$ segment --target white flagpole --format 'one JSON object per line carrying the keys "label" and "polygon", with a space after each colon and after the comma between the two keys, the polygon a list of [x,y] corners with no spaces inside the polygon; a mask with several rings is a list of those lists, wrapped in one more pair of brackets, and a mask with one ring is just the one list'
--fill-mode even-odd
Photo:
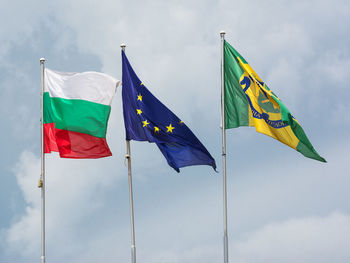
{"label": "white flagpole", "polygon": [[41,146],[41,173],[39,181],[38,187],[41,188],[41,263],[45,263],[45,164],[44,143],[44,134],[43,117],[44,117],[43,113],[43,109],[44,83],[45,58],[41,58],[40,60],[41,74],[41,107],[40,106],[41,114],[40,120]]}
{"label": "white flagpole", "polygon": [[224,80],[224,47],[225,35],[225,31],[220,31],[221,41],[221,115],[222,115],[221,119],[222,123],[221,122],[222,134],[222,154],[223,176],[223,211],[224,231],[224,235],[223,239],[224,245],[224,263],[228,263],[228,245],[227,222],[227,191],[226,168],[226,143],[225,120],[225,94],[224,85],[225,87]]}
{"label": "white flagpole", "polygon": [[[131,234],[131,261],[132,263],[136,263],[136,255],[135,236],[134,217],[133,197],[132,177],[131,168],[131,159],[130,144],[130,140],[126,140],[126,148],[127,152],[125,158],[127,159],[128,167],[128,174],[129,192],[129,196],[130,214]],[[121,48],[125,53],[125,49],[126,45],[125,44],[121,44]]]}

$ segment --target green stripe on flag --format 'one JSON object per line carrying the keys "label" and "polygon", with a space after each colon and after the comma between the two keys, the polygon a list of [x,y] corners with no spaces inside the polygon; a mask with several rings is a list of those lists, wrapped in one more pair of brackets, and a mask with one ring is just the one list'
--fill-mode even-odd
{"label": "green stripe on flag", "polygon": [[102,138],[106,137],[107,124],[111,108],[110,106],[105,105],[78,99],[73,99],[51,98],[48,92],[44,92],[44,124],[49,123],[55,123],[55,128],[87,134],[97,137]]}
{"label": "green stripe on flag", "polygon": [[240,66],[236,56],[238,56],[244,61],[245,61],[225,40],[224,53],[224,67],[225,101],[225,129],[240,127],[238,126],[249,126],[249,110],[248,101],[244,92],[241,87],[239,83],[239,79],[244,72]]}

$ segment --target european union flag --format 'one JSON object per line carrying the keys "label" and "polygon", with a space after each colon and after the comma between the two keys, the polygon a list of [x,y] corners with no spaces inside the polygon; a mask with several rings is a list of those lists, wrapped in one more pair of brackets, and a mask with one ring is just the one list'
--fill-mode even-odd
{"label": "european union flag", "polygon": [[167,160],[168,164],[178,172],[180,172],[179,168],[194,165],[209,165],[216,169],[216,164],[214,159],[202,144],[187,126],[173,113],[155,97],[151,93],[139,79],[132,68],[123,50],[122,53],[122,94],[124,121],[126,132],[126,140],[146,141],[156,143],[162,153]]}

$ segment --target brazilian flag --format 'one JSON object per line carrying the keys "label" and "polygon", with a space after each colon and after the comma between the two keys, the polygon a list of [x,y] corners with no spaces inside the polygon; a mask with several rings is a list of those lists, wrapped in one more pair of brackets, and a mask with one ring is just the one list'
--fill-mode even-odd
{"label": "brazilian flag", "polygon": [[299,123],[292,115],[282,102],[267,86],[260,78],[246,61],[230,44],[225,41],[224,46],[224,74],[225,120],[225,128],[228,129],[243,126],[254,126],[256,131],[274,138],[298,151],[307,157],[324,162],[327,161],[319,155],[313,147]]}

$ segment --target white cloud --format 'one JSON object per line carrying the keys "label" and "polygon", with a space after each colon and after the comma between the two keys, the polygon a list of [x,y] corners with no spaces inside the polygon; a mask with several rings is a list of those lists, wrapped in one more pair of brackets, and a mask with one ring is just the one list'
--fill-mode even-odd
{"label": "white cloud", "polygon": [[252,262],[257,263],[277,263],[282,262],[291,263],[298,262],[303,263],[322,262],[326,263],[331,262],[348,262],[350,259],[350,254],[348,249],[348,245],[350,241],[350,216],[339,212],[335,212],[325,217],[313,217],[293,219],[284,222],[272,223],[267,225],[255,232],[247,234],[247,236],[240,241],[233,244],[230,253],[232,262],[243,263],[248,263]]}
{"label": "white cloud", "polygon": [[[116,77],[121,78],[120,43],[127,42],[127,54],[136,72],[152,92],[191,127],[205,145],[211,145],[219,167],[220,135],[219,124],[220,116],[220,49],[219,30],[226,29],[227,39],[251,64],[258,73],[283,100],[299,120],[320,120],[318,126],[307,127],[315,136],[309,136],[315,147],[330,163],[325,165],[308,160],[292,150],[245,128],[228,132],[229,210],[230,257],[240,262],[286,262],[285,258],[300,262],[312,262],[307,256],[314,256],[316,262],[322,262],[322,258],[332,261],[331,254],[342,256],[346,251],[342,244],[325,249],[328,239],[335,244],[349,242],[343,233],[348,233],[349,221],[347,161],[349,144],[341,126],[332,128],[339,135],[331,139],[323,119],[331,117],[335,124],[349,123],[342,117],[348,109],[346,88],[349,78],[348,26],[349,3],[339,0],[333,3],[314,1],[266,1],[200,1],[157,1],[129,2],[105,0],[97,2],[89,1],[32,2],[9,4],[0,11],[0,20],[5,27],[0,28],[1,45],[0,58],[6,57],[2,67],[8,70],[2,82],[1,94],[5,101],[1,105],[2,116],[7,116],[15,134],[12,145],[32,138],[38,118],[34,121],[38,109],[28,102],[36,93],[39,77],[32,77],[31,62],[22,67],[7,63],[18,49],[24,53],[24,60],[31,60],[35,53],[52,54],[51,49],[55,49],[54,56],[46,65],[55,68],[53,60],[68,59],[71,50],[96,55],[102,64],[101,70]],[[111,159],[93,161],[61,160],[54,154],[47,157],[47,240],[48,256],[52,262],[109,262],[117,258],[121,263],[130,260],[130,242],[126,169],[123,165],[125,149],[120,92],[119,90],[113,106],[108,133],[108,140],[114,155]],[[179,177],[170,169],[154,144],[132,142],[137,248],[139,258],[147,262],[212,262],[221,260],[221,183],[220,174],[212,176],[211,170],[204,168],[185,168]],[[40,191],[36,187],[40,171],[39,158],[30,152],[24,152],[19,159],[15,173],[19,188],[24,197],[26,208],[5,232],[5,248],[14,254],[19,254],[28,262],[36,262],[40,256]],[[23,83],[27,83],[22,99],[18,100],[18,88]],[[31,47],[23,51],[21,45]],[[37,135],[31,142],[36,145]],[[343,262],[350,260],[345,254]],[[42,43],[49,42],[49,48]]]}
{"label": "white cloud", "polygon": [[[348,142],[341,147],[337,145],[328,150],[330,163],[325,165],[312,163],[304,158],[287,165],[282,156],[273,167],[268,163],[260,163],[260,172],[270,169],[270,173],[258,174],[240,162],[228,165],[230,258],[239,262],[280,262],[284,255],[292,262],[319,262],[319,257],[315,256],[316,261],[307,261],[306,258],[313,257],[316,252],[322,250],[328,260],[335,253],[346,256],[344,245],[332,246],[329,250],[323,249],[328,243],[322,240],[328,237],[331,244],[336,243],[347,242],[347,235],[342,234],[350,230],[350,218],[347,214],[350,209],[347,204],[349,196],[346,190],[348,179],[341,172],[344,168]],[[161,161],[163,157],[159,154],[156,159],[162,164],[151,162],[158,153],[156,148],[149,152],[153,144],[135,143],[133,159],[135,215],[137,256],[147,262],[212,262],[222,256],[221,189],[221,175],[210,176],[207,167],[195,167],[184,169],[181,176],[173,176],[166,164]],[[60,159],[54,154],[47,156],[47,249],[54,262],[80,262],[109,261],[113,258],[123,262],[130,259],[130,242],[129,215],[126,170],[122,162],[123,150],[118,149],[115,157],[98,160],[68,160]],[[24,215],[6,231],[6,241],[7,253],[16,253],[26,258],[28,262],[35,262],[40,256],[40,192],[35,186],[39,177],[40,165],[39,158],[29,152],[24,152],[17,164],[16,176],[27,205]],[[143,164],[140,158],[147,160],[152,164]],[[110,144],[122,145],[113,139]],[[192,174],[198,170],[203,172],[199,174]],[[334,210],[345,211],[334,214]],[[343,157],[338,159],[336,153]]]}
{"label": "white cloud", "polygon": [[[220,100],[220,82],[219,78],[220,48],[219,29],[227,29],[226,38],[251,64],[256,71],[286,104],[297,118],[314,116],[315,112],[322,111],[317,117],[334,113],[323,112],[328,98],[322,97],[324,86],[334,82],[332,89],[343,90],[347,82],[347,44],[350,40],[345,37],[346,27],[338,22],[347,15],[346,2],[339,0],[330,6],[325,2],[310,1],[306,2],[290,2],[286,1],[263,3],[253,1],[249,3],[225,1],[207,1],[197,4],[190,2],[165,2],[160,1],[128,2],[104,0],[99,2],[62,1],[51,6],[65,12],[55,12],[53,15],[61,25],[72,29],[76,34],[76,45],[82,52],[90,52],[98,56],[102,63],[102,70],[121,78],[120,51],[120,43],[127,42],[127,54],[139,77],[145,82],[149,89],[182,118],[190,121],[205,107],[210,120],[217,119]],[[332,45],[328,36],[333,34],[339,37],[343,34],[342,41]],[[320,31],[320,26],[329,32]],[[289,12],[280,12],[286,8]]]}
{"label": "white cloud", "polygon": [[4,63],[4,56],[7,55],[13,46],[19,43],[24,43],[28,37],[32,35],[34,31],[38,29],[40,23],[50,10],[47,5],[40,0],[35,0],[30,2],[24,1],[4,1],[7,3],[2,3],[3,8],[1,8],[0,13],[0,23],[7,26],[2,26],[0,29],[0,37],[1,41],[0,48],[0,57]]}
{"label": "white cloud", "polygon": [[[46,157],[46,228],[48,235],[48,244],[54,243],[56,246],[60,246],[63,254],[72,249],[70,246],[64,246],[68,239],[76,240],[76,235],[84,236],[87,234],[78,234],[82,230],[80,222],[86,218],[94,218],[97,214],[105,209],[106,203],[103,198],[110,190],[120,175],[119,170],[110,170],[104,171],[104,167],[108,167],[112,164],[111,160],[95,160],[95,162],[68,160],[57,160],[57,155],[53,154]],[[40,190],[36,186],[40,173],[40,160],[30,152],[23,152],[17,166],[16,173],[16,177],[27,205],[24,215],[10,227],[7,233],[7,242],[10,250],[19,252],[26,257],[32,257],[40,252],[40,211],[41,207]],[[106,217],[109,213],[105,212]]]}

